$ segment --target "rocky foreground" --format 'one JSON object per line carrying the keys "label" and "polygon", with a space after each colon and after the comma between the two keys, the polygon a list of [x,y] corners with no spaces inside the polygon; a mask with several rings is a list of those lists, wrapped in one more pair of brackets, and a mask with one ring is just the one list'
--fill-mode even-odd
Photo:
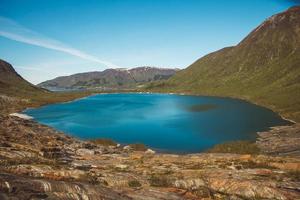
{"label": "rocky foreground", "polygon": [[[0,117],[0,199],[144,199],[268,199],[300,199],[300,156],[278,156],[278,152],[268,152],[274,155],[210,154],[206,153],[189,155],[156,154],[151,151],[142,152],[133,150],[127,147],[97,145],[86,141],[81,141],[30,120],[26,120],[12,116]],[[265,135],[259,145],[266,146],[271,139]],[[299,132],[299,126],[294,126]]]}

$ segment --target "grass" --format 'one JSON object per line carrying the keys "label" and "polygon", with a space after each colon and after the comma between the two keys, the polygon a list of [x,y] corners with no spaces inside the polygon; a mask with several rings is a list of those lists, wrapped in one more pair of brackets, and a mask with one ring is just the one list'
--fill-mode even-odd
{"label": "grass", "polygon": [[244,169],[255,169],[259,168],[268,169],[277,169],[274,167],[269,165],[268,163],[264,162],[255,162],[251,160],[250,160],[246,162],[241,162],[240,164],[242,165]]}
{"label": "grass", "polygon": [[117,143],[111,139],[102,138],[100,139],[91,140],[91,142],[98,145],[107,146],[117,146]]}
{"label": "grass", "polygon": [[182,93],[194,95],[219,96],[237,98],[249,101],[269,108],[273,110],[286,118],[299,122],[300,120],[300,82],[299,78],[300,72],[300,51],[298,38],[300,34],[300,30],[294,25],[299,18],[296,16],[285,16],[290,18],[290,23],[286,24],[278,23],[275,29],[266,28],[253,33],[236,46],[224,48],[215,52],[209,54],[201,58],[185,69],[178,72],[168,80],[149,84],[144,89],[153,92],[163,92]]}
{"label": "grass", "polygon": [[50,104],[70,101],[87,96],[88,96],[94,93],[90,91],[76,92],[54,92],[46,91],[39,89],[34,90],[30,90],[26,92],[26,87],[23,91],[21,86],[18,90],[14,91],[7,91],[0,87],[0,94],[2,95],[0,98],[0,114],[8,114],[14,112],[19,112],[25,109],[25,108],[34,107],[38,107],[44,105]]}
{"label": "grass", "polygon": [[149,182],[151,186],[158,187],[169,187],[173,184],[171,184],[171,180],[165,175],[153,175],[149,178]]}
{"label": "grass", "polygon": [[287,171],[287,176],[293,180],[294,181],[300,182],[300,170],[292,170],[288,172]]}
{"label": "grass", "polygon": [[134,188],[141,187],[142,186],[140,182],[136,180],[132,180],[128,181],[128,186]]}
{"label": "grass", "polygon": [[144,144],[140,143],[135,143],[137,144],[130,144],[129,146],[135,151],[146,151],[147,149],[147,148]]}
{"label": "grass", "polygon": [[255,143],[256,142],[248,141],[233,141],[231,142],[227,142],[222,144],[218,144],[213,147],[212,148],[207,150],[208,153],[228,153],[247,154],[258,154],[261,152]]}

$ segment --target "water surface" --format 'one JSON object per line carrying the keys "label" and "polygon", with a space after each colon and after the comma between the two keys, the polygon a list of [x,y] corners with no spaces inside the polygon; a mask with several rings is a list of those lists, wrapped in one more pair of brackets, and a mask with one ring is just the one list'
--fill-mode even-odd
{"label": "water surface", "polygon": [[226,98],[195,96],[187,96],[163,94],[100,94],[77,100],[72,102],[49,105],[35,109],[27,109],[25,113],[35,118],[38,122],[51,126],[68,134],[84,139],[110,138],[122,144],[137,143],[143,143],[151,148],[162,151],[176,153],[190,153],[199,152],[211,147],[216,144],[234,140],[255,140],[257,131],[263,131],[273,126],[289,124],[278,115],[270,110],[244,101],[234,99]]}

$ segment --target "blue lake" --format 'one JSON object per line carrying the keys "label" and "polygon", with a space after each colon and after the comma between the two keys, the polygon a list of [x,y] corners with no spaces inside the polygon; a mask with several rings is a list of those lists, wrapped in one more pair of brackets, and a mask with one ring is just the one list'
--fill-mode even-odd
{"label": "blue lake", "polygon": [[216,144],[234,140],[255,140],[257,131],[264,131],[273,126],[289,124],[277,114],[265,108],[239,100],[227,98],[196,96],[187,96],[163,94],[132,94],[100,94],[77,100],[72,102],[48,105],[40,108],[24,110],[24,113],[33,117],[39,122],[50,126],[76,137],[84,139],[110,138],[122,144],[137,143],[143,143],[149,147],[163,152],[182,153],[190,153],[199,152],[211,147]]}

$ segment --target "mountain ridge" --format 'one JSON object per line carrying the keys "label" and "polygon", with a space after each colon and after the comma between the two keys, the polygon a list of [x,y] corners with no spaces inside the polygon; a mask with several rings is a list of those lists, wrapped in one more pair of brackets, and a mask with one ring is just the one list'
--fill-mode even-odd
{"label": "mountain ridge", "polygon": [[185,93],[201,95],[224,96],[238,98],[250,101],[270,108],[280,113],[285,117],[296,121],[300,121],[300,38],[300,6],[295,6],[281,13],[274,15],[266,20],[252,31],[239,43],[235,46],[231,47],[226,47],[202,57],[196,61],[187,68],[179,72],[168,80],[157,83],[149,84],[147,89],[151,91]]}
{"label": "mountain ridge", "polygon": [[27,81],[20,75],[16,72],[12,65],[5,61],[0,59],[0,92],[4,94],[8,93],[13,94],[17,91],[22,93],[22,89],[27,91],[28,92],[34,92],[43,91],[43,90],[30,83]]}
{"label": "mountain ridge", "polygon": [[78,73],[67,76],[61,76],[38,84],[39,87],[48,88],[48,89],[52,87],[59,88],[69,88],[73,89],[80,88],[93,88],[91,89],[100,88],[104,89],[125,88],[130,88],[134,87],[138,84],[153,81],[168,79],[178,71],[178,69],[166,68],[159,68],[155,67],[143,66],[129,69],[125,68],[110,69],[106,69],[102,71],[97,71]]}

